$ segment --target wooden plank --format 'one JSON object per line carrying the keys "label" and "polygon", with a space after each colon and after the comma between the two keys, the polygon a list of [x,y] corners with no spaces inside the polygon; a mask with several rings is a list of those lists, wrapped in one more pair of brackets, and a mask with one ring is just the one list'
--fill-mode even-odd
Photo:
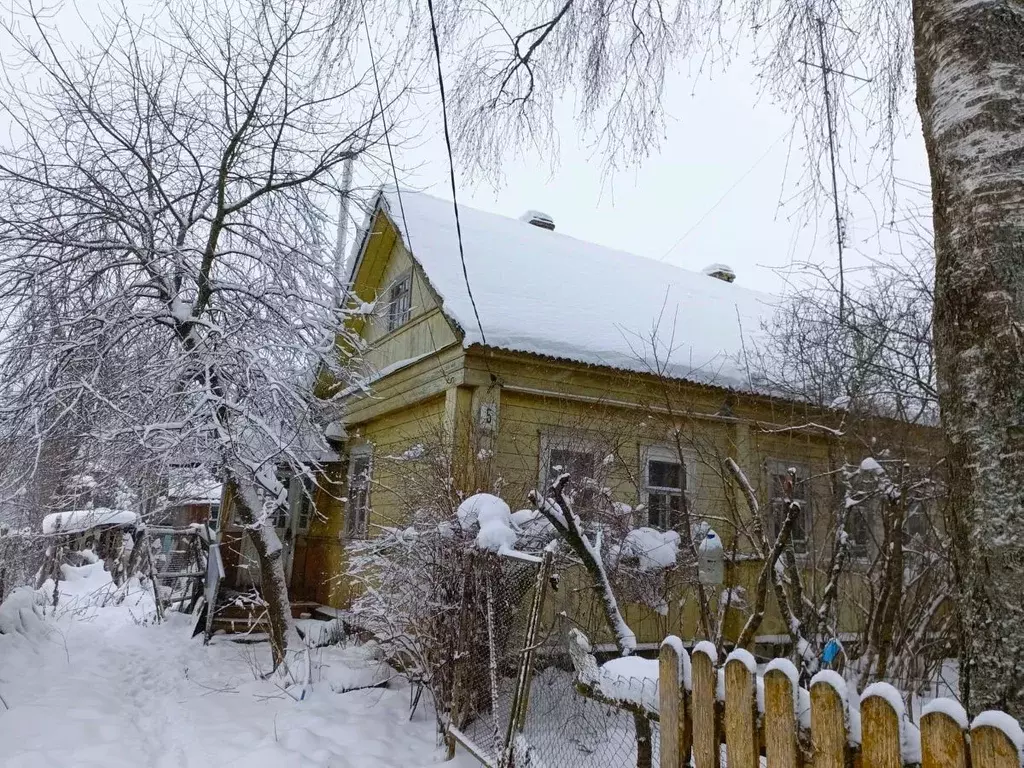
{"label": "wooden plank", "polygon": [[720,737],[715,708],[716,672],[715,661],[706,654],[697,650],[691,656],[693,684],[693,713],[692,717],[694,762],[695,768],[720,768]]}
{"label": "wooden plank", "polygon": [[831,684],[820,681],[811,686],[811,728],[814,768],[846,768],[850,762],[850,752],[847,735],[845,703]]}
{"label": "wooden plank", "polygon": [[681,674],[682,663],[680,652],[685,653],[678,638],[671,635],[662,643],[659,654],[659,696],[660,734],[660,768],[683,768],[682,755],[682,721],[684,717],[684,708]]}
{"label": "wooden plank", "polygon": [[862,732],[861,755],[862,764],[870,768],[902,768],[902,756],[899,718],[902,713],[897,713],[884,697],[877,695],[869,695],[862,699],[860,707]]}
{"label": "wooden plank", "polygon": [[921,716],[921,727],[922,768],[968,768],[968,754],[964,731],[953,718],[942,712],[933,711]]}
{"label": "wooden plank", "polygon": [[733,658],[728,660],[725,666],[725,707],[724,726],[726,741],[727,765],[731,768],[759,768],[759,754],[756,724],[756,706],[754,678],[744,661]]}
{"label": "wooden plank", "polygon": [[463,732],[453,725],[448,725],[448,733],[452,739],[460,744],[479,762],[486,768],[493,768],[493,764],[487,754]]}
{"label": "wooden plank", "polygon": [[764,675],[765,699],[764,733],[767,768],[800,768],[801,761],[797,738],[798,728],[795,707],[796,698],[791,679],[779,669],[771,669]]}
{"label": "wooden plank", "polygon": [[988,725],[980,725],[971,729],[970,736],[970,763],[972,768],[1020,768],[1020,756],[1016,747],[1001,729]]}

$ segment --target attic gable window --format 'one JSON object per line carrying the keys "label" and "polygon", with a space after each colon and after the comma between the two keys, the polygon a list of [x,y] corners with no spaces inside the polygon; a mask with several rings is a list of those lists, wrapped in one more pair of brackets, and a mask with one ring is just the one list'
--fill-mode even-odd
{"label": "attic gable window", "polygon": [[390,288],[388,298],[388,332],[392,332],[410,320],[411,310],[411,295],[412,273],[408,272],[397,280]]}

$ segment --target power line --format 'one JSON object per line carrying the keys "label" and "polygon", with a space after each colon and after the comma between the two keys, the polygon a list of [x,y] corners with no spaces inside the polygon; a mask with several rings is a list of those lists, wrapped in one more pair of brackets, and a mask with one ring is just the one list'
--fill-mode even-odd
{"label": "power line", "polygon": [[660,259],[662,262],[674,250],[720,206],[725,200],[757,167],[768,155],[775,146],[784,138],[791,133],[791,129],[786,129],[765,151],[721,196],[711,207],[663,253]]}
{"label": "power line", "polygon": [[433,0],[427,0],[428,10],[430,18],[432,37],[437,67],[437,73],[441,100],[444,134],[449,166],[452,197],[461,265],[465,283],[482,342],[486,345],[486,339],[474,297],[471,288],[467,270],[461,231],[461,224],[456,189],[453,155],[449,131],[446,102],[438,35],[436,25]]}
{"label": "power line", "polygon": [[[401,216],[406,246],[410,254],[414,254],[400,186],[386,119],[385,108],[382,95],[382,91],[367,18],[365,10],[365,3],[360,3],[366,37],[377,94],[385,140],[387,146],[389,159]],[[441,362],[437,346],[431,326],[429,322],[425,324],[429,335],[435,364],[447,383],[451,384],[451,378]]]}
{"label": "power line", "polygon": [[821,60],[821,64],[829,145],[833,197],[836,231],[839,277],[839,319],[841,326],[844,320],[845,289],[843,255],[844,241],[838,194],[835,149],[835,137],[828,77],[830,71],[826,55],[826,49],[824,41],[824,21],[819,18],[819,40]]}
{"label": "power line", "polygon": [[405,230],[406,244],[411,253],[413,249],[409,235],[408,226],[394,159],[385,112],[378,72],[365,9],[365,3],[361,3],[361,8],[365,32],[377,94],[385,140],[400,210],[403,226]]}

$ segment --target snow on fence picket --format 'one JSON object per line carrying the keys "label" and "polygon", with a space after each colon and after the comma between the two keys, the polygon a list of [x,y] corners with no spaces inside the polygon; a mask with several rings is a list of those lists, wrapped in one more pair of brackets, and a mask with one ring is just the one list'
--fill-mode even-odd
{"label": "snow on fence picket", "polygon": [[[910,765],[932,768],[1018,768],[1024,765],[1024,733],[1015,719],[1001,712],[983,712],[970,723],[959,703],[941,698],[926,706],[918,724],[909,720],[900,692],[886,683],[876,683],[857,696],[837,673],[820,673],[811,680],[809,691],[798,687],[795,672],[785,660],[774,660],[759,677],[748,653],[735,651],[719,666],[717,650],[702,642],[689,657],[678,638],[670,637],[662,644],[658,662],[632,663],[636,679],[621,681],[615,687],[604,683],[615,676],[594,664],[583,635],[574,637],[577,690],[631,712],[641,709],[660,726],[660,755],[654,759],[663,768],[720,768],[724,759],[729,768],[794,768],[812,764],[817,768],[842,768],[857,764],[879,768],[899,768]],[[635,690],[645,690],[642,702],[630,693]],[[650,699],[648,683],[656,683],[654,700]]]}

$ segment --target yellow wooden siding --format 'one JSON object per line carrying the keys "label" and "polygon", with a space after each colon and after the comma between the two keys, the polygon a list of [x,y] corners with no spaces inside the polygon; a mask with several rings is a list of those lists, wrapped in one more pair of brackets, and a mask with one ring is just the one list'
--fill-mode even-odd
{"label": "yellow wooden siding", "polygon": [[426,460],[405,459],[402,455],[420,445],[428,451],[437,446],[444,427],[444,397],[438,397],[409,408],[394,412],[357,428],[350,445],[354,448],[369,443],[372,447],[372,472],[370,496],[370,532],[372,536],[374,526],[391,526],[404,524],[411,511],[409,502],[420,497]]}
{"label": "yellow wooden siding", "polygon": [[[360,327],[370,346],[366,357],[377,370],[401,360],[416,360],[373,384],[372,393],[349,396],[346,415],[351,448],[370,441],[374,446],[371,525],[402,525],[424,474],[415,463],[394,460],[414,445],[443,443],[454,457],[453,474],[457,489],[466,494],[478,491],[499,492],[514,509],[528,506],[526,494],[540,482],[542,444],[547,436],[592,442],[609,460],[603,480],[615,500],[634,505],[644,500],[642,456],[649,445],[672,447],[676,429],[694,468],[688,493],[693,514],[710,522],[729,547],[738,533],[729,521],[750,522],[743,494],[723,471],[723,458],[732,456],[747,474],[764,506],[770,496],[764,462],[769,459],[808,465],[812,474],[813,525],[808,533],[813,551],[825,550],[831,503],[827,471],[839,460],[859,460],[861,447],[842,444],[812,423],[835,418],[798,403],[734,393],[686,382],[668,382],[644,375],[477,347],[463,350],[459,335],[440,311],[431,288],[385,222],[367,252],[355,289],[366,302],[380,297],[378,316]],[[682,586],[672,591],[668,613],[662,616],[646,606],[625,605],[626,618],[642,643],[657,642],[669,631],[692,637],[698,634],[695,599]],[[411,320],[395,332],[387,333],[387,288],[410,268],[413,275]],[[749,559],[749,544],[739,537],[737,561],[728,568],[727,583],[752,589],[761,565]],[[784,635],[786,630],[771,597],[760,635]],[[736,635],[745,616],[734,609],[727,618],[728,636]],[[853,629],[853,611],[845,603],[841,613],[843,629]],[[496,428],[486,429],[481,422],[485,410],[496,418]],[[337,508],[331,530],[341,531],[342,508]],[[852,591],[847,584],[841,592],[849,604]],[[599,640],[605,638],[598,620],[594,630]]]}
{"label": "yellow wooden siding", "polygon": [[[353,290],[361,301],[374,304],[374,311],[354,327],[370,348],[363,356],[368,370],[371,374],[397,362],[416,358],[424,354],[442,349],[458,341],[455,331],[441,311],[436,295],[386,219],[378,217],[353,283]],[[389,291],[396,282],[406,275],[411,275],[411,308],[408,321],[393,331],[388,330]]]}

